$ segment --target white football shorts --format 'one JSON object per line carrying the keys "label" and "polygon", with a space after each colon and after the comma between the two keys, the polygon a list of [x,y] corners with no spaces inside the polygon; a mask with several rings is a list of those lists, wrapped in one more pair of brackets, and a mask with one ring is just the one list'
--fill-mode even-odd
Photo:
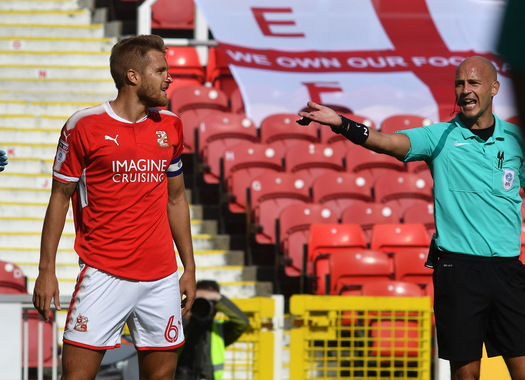
{"label": "white football shorts", "polygon": [[177,348],[184,343],[184,335],[182,327],[181,304],[178,275],[177,271],[171,275],[156,281],[137,281],[120,278],[89,266],[81,261],[80,267],[81,271],[79,275],[68,313],[63,339],[65,343],[87,348],[100,350],[114,348],[120,346],[122,332],[126,322],[135,345],[138,350],[168,350]]}

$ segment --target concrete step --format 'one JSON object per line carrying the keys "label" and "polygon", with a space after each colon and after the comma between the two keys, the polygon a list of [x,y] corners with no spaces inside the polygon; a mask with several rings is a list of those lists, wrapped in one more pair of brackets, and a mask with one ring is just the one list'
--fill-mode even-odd
{"label": "concrete step", "polygon": [[[0,126],[4,127],[29,128],[62,128],[70,115],[67,116],[63,115],[46,115],[24,114],[0,114]],[[4,144],[3,140],[0,144]],[[5,94],[5,91],[0,93]],[[48,96],[44,93],[42,95]],[[75,95],[71,94],[69,95],[73,96]]]}
{"label": "concrete step", "polygon": [[67,36],[71,38],[105,38],[105,28],[103,24],[86,24],[82,25],[64,24],[55,24],[48,22],[44,24],[38,24],[30,22],[26,20],[19,23],[6,23],[3,19],[0,23],[0,36],[17,38],[24,37],[55,37],[60,38],[64,36]]}
{"label": "concrete step", "polygon": [[[59,66],[26,65],[11,65],[0,65],[0,78],[23,78],[46,79],[67,79],[71,80],[91,78],[96,80],[105,79],[113,80],[112,79],[108,65],[95,67],[85,66]],[[44,100],[51,101],[41,94],[41,98],[36,100]],[[11,99],[14,100],[30,100],[28,99]]]}
{"label": "concrete step", "polygon": [[[24,65],[34,65],[37,61],[41,66],[53,65],[57,66],[62,65],[87,66],[92,66],[96,67],[109,65],[109,61],[110,51],[94,52],[78,50],[74,51],[60,50],[36,51],[26,51],[0,50],[0,65],[11,65],[15,64]],[[70,87],[78,91],[74,86],[77,83],[70,83]],[[1,88],[4,90],[3,85]]]}
{"label": "concrete step", "polygon": [[4,141],[37,141],[41,143],[50,144],[57,144],[59,139],[60,135],[61,128],[57,126],[57,128],[28,128],[4,127],[0,125],[0,134]]}
{"label": "concrete step", "polygon": [[0,189],[0,199],[5,202],[9,202],[22,203],[31,200],[31,202],[44,203],[48,202],[51,193],[50,188],[36,189],[38,188],[14,188],[4,187],[2,182]]}
{"label": "concrete step", "polygon": [[[10,188],[17,189],[30,188],[36,190],[51,189],[52,182],[52,178],[50,174],[38,174],[16,173],[9,171],[10,164],[9,163],[0,178],[0,185],[4,188]],[[47,203],[47,200],[40,202],[40,199],[36,199],[35,202],[38,205]],[[12,208],[12,207],[4,208],[3,213]],[[24,214],[14,214],[13,216],[26,215]],[[7,216],[11,216],[1,213],[0,211],[0,215]],[[27,198],[23,200],[26,201],[32,198]],[[6,203],[6,205],[10,205],[11,203]],[[23,210],[19,210],[19,212],[23,212]],[[2,205],[0,205],[1,210]]]}
{"label": "concrete step", "polygon": [[25,36],[21,35],[17,36],[0,36],[0,50],[36,51],[42,51],[57,50],[58,47],[61,50],[67,50],[76,51],[80,50],[91,51],[109,51],[116,42],[116,38],[102,38],[58,37]]}
{"label": "concrete step", "polygon": [[44,159],[28,157],[20,158],[13,157],[9,157],[8,169],[17,172],[29,174],[51,174],[53,165],[53,159]]}
{"label": "concrete step", "polygon": [[0,10],[0,20],[7,24],[22,24],[26,23],[37,24],[44,24],[75,25],[87,25],[91,24],[92,14],[90,10],[86,9],[50,10],[37,10],[28,9],[24,10]]}
{"label": "concrete step", "polygon": [[[14,141],[2,141],[0,148],[1,149],[7,152],[9,159],[17,157],[37,157],[44,160],[54,158],[57,148],[57,144],[55,144],[22,143]],[[4,181],[6,175],[18,175],[20,174],[25,175],[28,173],[18,173],[11,170],[9,165],[7,166],[5,171],[2,172],[2,184]],[[33,187],[30,185],[21,185],[23,187]]]}
{"label": "concrete step", "polygon": [[0,77],[0,88],[5,91],[25,89],[31,92],[41,91],[39,90],[45,91],[51,88],[56,91],[61,91],[68,92],[73,86],[76,92],[84,91],[89,93],[102,92],[110,93],[115,90],[114,82],[110,79],[77,79],[75,80],[62,78],[48,79],[12,78]]}
{"label": "concrete step", "polygon": [[0,113],[7,114],[24,114],[32,113],[36,115],[57,115],[66,118],[66,115],[70,115],[79,110],[97,105],[100,103],[70,102],[52,102],[43,100],[39,101],[6,100],[0,100]]}
{"label": "concrete step", "polygon": [[[0,214],[2,218],[18,218],[22,217],[27,218],[39,218],[43,220],[49,199],[42,201],[34,200],[30,198],[27,198],[23,201],[8,201],[0,200]],[[202,214],[203,210],[201,205],[192,205],[191,203],[189,207],[190,211],[190,218],[195,221],[202,220]],[[210,224],[202,227],[203,231],[210,231],[208,232],[203,232],[203,236],[208,236],[209,234],[213,234],[216,227]],[[50,184],[43,183],[41,189],[50,189]],[[202,248],[205,249],[226,249],[222,246],[217,248]],[[68,217],[72,218],[72,210],[70,207]],[[2,187],[4,188],[10,184],[2,182]],[[13,190],[19,187],[13,186]]]}
{"label": "concrete step", "polygon": [[74,0],[44,0],[46,1],[38,0],[2,0],[0,3],[0,10],[26,10],[30,9],[37,10],[71,10],[78,9],[80,6],[78,1]]}
{"label": "concrete step", "polygon": [[[13,217],[9,217],[2,215],[0,217],[0,224],[2,227],[2,231],[9,233],[28,232],[41,233],[44,219],[37,217],[27,217],[23,216]],[[200,235],[205,234],[210,235],[217,234],[218,229],[216,220],[191,220],[191,231],[192,235]],[[65,233],[75,233],[75,231],[73,219],[67,219],[64,230]]]}
{"label": "concrete step", "polygon": [[[0,231],[0,247],[7,248],[32,247],[40,247],[41,232],[6,232]],[[229,235],[217,235],[200,234],[192,236],[194,250],[225,250],[229,249],[230,243],[230,239]],[[75,235],[71,233],[63,233],[59,245],[59,249],[72,248],[74,244]],[[1,212],[1,204],[0,207],[0,214],[4,215]]]}
{"label": "concrete step", "polygon": [[[43,99],[48,102],[65,102],[88,103],[99,104],[111,99],[115,99],[117,94],[116,88],[109,92],[92,92],[88,93],[84,92],[50,92],[52,91],[40,92],[12,91],[0,91],[0,100],[11,100],[31,102],[34,101],[42,101]],[[20,115],[16,115],[12,117],[8,115],[0,115],[0,125],[9,126],[16,126],[12,123],[6,125],[6,121],[12,119],[16,116],[22,116]],[[29,117],[27,121],[23,120],[22,128],[29,126],[33,123]],[[57,126],[56,122],[53,121],[53,124],[48,126]],[[27,117],[30,115],[24,115]]]}
{"label": "concrete step", "polygon": [[[244,262],[244,252],[240,251],[216,250],[202,250],[204,251],[195,250],[194,255],[197,267],[216,266],[242,266]],[[0,248],[0,260],[15,263],[38,263],[40,256],[39,248],[34,248],[16,249],[18,250]],[[63,264],[78,265],[78,254],[72,249],[63,249],[57,252],[56,263]],[[179,266],[183,266],[178,255],[177,260]]]}

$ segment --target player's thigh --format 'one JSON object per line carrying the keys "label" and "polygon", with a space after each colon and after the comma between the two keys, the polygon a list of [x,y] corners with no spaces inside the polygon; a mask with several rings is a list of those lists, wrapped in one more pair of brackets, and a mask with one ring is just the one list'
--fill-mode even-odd
{"label": "player's thigh", "polygon": [[520,357],[504,358],[508,368],[510,374],[513,380],[525,380],[525,356],[518,356]]}
{"label": "player's thigh", "polygon": [[138,358],[141,378],[152,379],[173,380],[175,373],[177,362],[177,349],[173,350],[144,350],[138,351]]}
{"label": "player's thigh", "polygon": [[72,345],[64,342],[62,354],[62,377],[67,380],[86,379],[95,379],[95,378],[106,350],[95,350]]}

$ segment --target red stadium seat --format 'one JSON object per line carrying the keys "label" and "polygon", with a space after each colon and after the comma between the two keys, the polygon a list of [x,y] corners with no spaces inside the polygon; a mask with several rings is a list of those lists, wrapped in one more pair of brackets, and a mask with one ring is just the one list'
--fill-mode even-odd
{"label": "red stadium seat", "polygon": [[344,172],[345,169],[343,165],[342,155],[328,144],[311,143],[309,144],[298,144],[287,149],[285,155],[285,168],[287,172],[297,173],[301,173],[307,182],[307,186],[310,187],[318,176],[328,171],[339,172]]}
{"label": "red stadium seat", "polygon": [[363,296],[390,297],[390,296],[397,297],[421,297],[425,295],[423,289],[414,283],[398,280],[378,280],[374,281],[371,281],[364,283],[361,289],[361,293]]}
{"label": "red stadium seat", "polygon": [[256,241],[261,244],[275,244],[275,222],[279,215],[282,209],[291,204],[310,202],[310,197],[309,190],[301,176],[293,173],[271,173],[269,172],[256,177],[252,182],[250,190],[251,206],[251,210],[253,213],[256,230],[255,235]]}
{"label": "red stadium seat", "polygon": [[394,275],[393,266],[391,258],[385,253],[381,251],[364,249],[365,250],[350,250],[330,255],[329,261],[330,265],[330,293],[344,295],[360,295],[362,291],[362,286],[369,281],[386,280],[394,280]]}
{"label": "red stadium seat", "polygon": [[427,252],[430,244],[430,238],[425,227],[422,223],[418,224],[400,223],[398,224],[375,224],[373,227],[370,245],[371,249],[381,250],[383,252],[396,254],[398,252],[402,253],[403,250],[410,247],[413,248],[419,248]]}
{"label": "red stadium seat", "polygon": [[259,140],[257,128],[253,122],[248,118],[240,114],[229,113],[213,113],[206,116],[202,119],[198,128],[198,132],[197,136],[199,153],[204,166],[204,180],[208,183],[220,183],[221,169],[220,164],[225,152],[228,148],[243,142],[258,142]]}
{"label": "red stadium seat", "polygon": [[213,46],[208,49],[208,60],[206,68],[206,81],[214,87],[219,89],[226,93],[228,97],[231,97],[234,91],[238,89],[238,86],[231,72],[226,58],[220,47],[213,47]]}
{"label": "red stadium seat", "polygon": [[175,2],[172,0],[157,0],[153,5],[151,9],[152,13],[151,27],[154,29],[171,29],[194,30],[194,24],[195,8],[193,0],[178,0]]}
{"label": "red stadium seat", "polygon": [[357,147],[358,149],[349,150],[345,156],[346,170],[363,176],[372,183],[381,175],[392,172],[406,172],[406,168],[404,163],[391,156],[374,152],[370,150],[361,147]]}
{"label": "red stadium seat", "polygon": [[312,198],[314,202],[319,203],[331,208],[337,215],[340,219],[344,210],[352,204],[373,201],[372,194],[372,185],[363,177],[353,173],[341,172],[328,171],[318,176],[312,184]]}
{"label": "red stadium seat", "polygon": [[282,113],[280,114],[273,114],[268,116],[261,121],[260,130],[260,134],[261,142],[271,144],[284,145],[286,148],[294,145],[299,141],[304,141],[316,143],[319,142],[318,134],[318,130],[315,128],[307,126],[301,126],[295,122],[300,118],[295,114]]}
{"label": "red stadium seat", "polygon": [[205,81],[205,71],[202,65],[199,57],[196,48],[192,46],[168,46],[166,53],[166,59],[169,67],[168,71],[172,79],[172,82],[167,90],[168,98],[171,98],[172,93],[176,88],[191,85],[203,85]]}
{"label": "red stadium seat", "polygon": [[331,255],[352,250],[361,250],[367,248],[367,242],[363,231],[358,224],[312,224],[310,228],[308,244],[307,265],[307,274],[313,278],[314,292],[318,294],[330,293],[328,289],[326,289],[325,274],[329,273],[329,259]]}
{"label": "red stadium seat", "polygon": [[432,282],[432,269],[425,267],[425,263],[428,255],[428,249],[420,248],[407,248],[399,251],[397,254],[393,256],[394,270],[396,280],[414,283],[418,284],[424,290],[428,284]]}
{"label": "red stadium seat", "polygon": [[219,90],[201,85],[192,85],[176,88],[172,93],[170,99],[170,110],[179,116],[183,122],[184,135],[185,153],[193,153],[195,150],[195,128],[197,128],[204,117],[212,113],[224,113],[229,112],[229,106],[227,96]]}
{"label": "red stadium seat", "polygon": [[246,206],[247,202],[246,195],[253,179],[259,175],[268,172],[278,173],[285,170],[282,164],[282,153],[271,146],[265,144],[249,142],[245,142],[231,147],[224,152],[223,169],[227,189],[230,197],[229,202],[229,208],[232,213],[242,213],[246,211]]}
{"label": "red stadium seat", "polygon": [[418,115],[401,114],[399,115],[395,115],[388,117],[381,122],[380,127],[380,131],[384,133],[393,133],[397,131],[402,130],[414,128],[428,125],[433,124],[431,120]]}
{"label": "red stadium seat", "polygon": [[382,175],[375,180],[373,189],[376,202],[386,204],[396,211],[399,215],[403,215],[407,208],[417,203],[421,203],[426,204],[433,201],[432,183],[430,183],[419,175],[413,173],[401,172],[397,173],[391,172]]}
{"label": "red stadium seat", "polygon": [[230,97],[230,103],[231,111],[235,113],[245,113],[244,101],[243,100],[242,95],[239,88],[236,89],[231,92]]}
{"label": "red stadium seat", "polygon": [[305,250],[309,241],[310,227],[313,223],[317,225],[324,223],[331,224],[337,223],[337,217],[331,209],[319,204],[312,203],[310,204],[296,204],[283,208],[279,216],[279,232],[280,248],[285,258],[285,273],[289,276],[298,276],[306,274],[302,267],[307,264],[303,261]]}
{"label": "red stadium seat", "polygon": [[434,204],[429,202],[430,203],[418,203],[408,207],[405,211],[403,215],[402,219],[404,223],[423,223],[431,237],[436,230],[434,216]]}
{"label": "red stadium seat", "polygon": [[370,242],[373,226],[378,223],[384,224],[385,223],[400,223],[401,216],[397,214],[397,212],[390,207],[379,203],[355,203],[346,208],[341,215],[341,223],[352,223],[359,224],[364,231],[367,241]]}
{"label": "red stadium seat", "polygon": [[0,294],[27,294],[27,281],[26,277],[21,269],[16,265],[10,262],[0,261]]}

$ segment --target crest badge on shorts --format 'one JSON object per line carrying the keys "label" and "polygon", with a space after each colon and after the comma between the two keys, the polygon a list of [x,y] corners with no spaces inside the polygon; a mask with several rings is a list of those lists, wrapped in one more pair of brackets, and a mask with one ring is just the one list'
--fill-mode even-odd
{"label": "crest badge on shorts", "polygon": [[511,169],[505,169],[503,175],[502,179],[503,189],[507,191],[511,189],[513,185],[515,178],[515,171]]}

